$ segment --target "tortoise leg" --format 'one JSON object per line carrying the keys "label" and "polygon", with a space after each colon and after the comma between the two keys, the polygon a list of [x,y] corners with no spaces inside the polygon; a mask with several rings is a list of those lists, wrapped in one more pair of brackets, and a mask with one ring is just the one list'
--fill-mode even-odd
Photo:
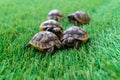
{"label": "tortoise leg", "polygon": [[49,48],[47,52],[51,54],[52,54],[56,51],[54,51],[54,47],[50,47],[52,48]]}
{"label": "tortoise leg", "polygon": [[67,43],[66,44],[67,40],[63,40],[62,43],[62,47],[64,47],[68,44]]}
{"label": "tortoise leg", "polygon": [[25,45],[24,50],[30,47],[32,45],[29,43]]}
{"label": "tortoise leg", "polygon": [[77,48],[79,46],[80,42],[78,41],[76,41],[74,47],[75,48]]}
{"label": "tortoise leg", "polygon": [[74,21],[75,26],[78,26],[78,22],[76,21]]}

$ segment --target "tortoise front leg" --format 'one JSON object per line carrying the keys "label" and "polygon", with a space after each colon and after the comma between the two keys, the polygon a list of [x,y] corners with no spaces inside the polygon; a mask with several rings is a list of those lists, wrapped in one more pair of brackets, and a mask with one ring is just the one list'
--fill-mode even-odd
{"label": "tortoise front leg", "polygon": [[64,48],[67,44],[67,40],[66,39],[62,41],[62,45]]}
{"label": "tortoise front leg", "polygon": [[55,53],[54,48],[55,47],[52,47],[48,49],[47,52],[49,54],[54,54]]}
{"label": "tortoise front leg", "polygon": [[80,42],[78,41],[73,42],[75,43],[74,48],[78,48],[78,47],[80,44]]}
{"label": "tortoise front leg", "polygon": [[31,44],[29,43],[25,45],[24,50],[25,50],[31,46]]}
{"label": "tortoise front leg", "polygon": [[76,21],[74,21],[75,26],[78,26],[78,22]]}

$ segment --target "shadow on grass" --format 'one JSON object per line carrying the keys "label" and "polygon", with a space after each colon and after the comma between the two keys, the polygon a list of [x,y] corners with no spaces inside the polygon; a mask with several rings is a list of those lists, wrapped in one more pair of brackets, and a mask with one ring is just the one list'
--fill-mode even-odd
{"label": "shadow on grass", "polygon": [[40,51],[31,46],[30,48],[26,49],[23,48],[24,51],[20,54],[22,55],[26,54],[29,58],[29,60],[33,58],[34,57],[38,56],[40,61],[41,61],[47,57],[52,58],[52,56],[54,55],[43,52]]}
{"label": "shadow on grass", "polygon": [[43,52],[40,51],[31,46],[30,48],[24,50],[24,47],[21,53],[21,56],[23,56],[27,55],[27,57],[29,60],[34,57],[39,56],[40,61],[45,60],[43,59],[49,58],[50,61],[54,55],[55,56],[57,53],[57,52],[62,51],[62,52],[67,51],[72,49],[75,50],[73,49],[79,50],[83,45],[85,49],[85,51],[88,55],[89,53],[89,47],[87,47],[91,44],[91,40],[90,39],[85,43],[80,45],[76,48],[68,47],[62,48],[58,50],[56,50],[55,54],[50,54]]}
{"label": "shadow on grass", "polygon": [[81,43],[77,48],[71,47],[64,47],[61,49],[59,49],[64,51],[65,50],[77,49],[78,50],[83,46],[85,46],[86,51],[89,52],[88,45],[92,44],[91,43],[91,40],[90,39],[85,43]]}

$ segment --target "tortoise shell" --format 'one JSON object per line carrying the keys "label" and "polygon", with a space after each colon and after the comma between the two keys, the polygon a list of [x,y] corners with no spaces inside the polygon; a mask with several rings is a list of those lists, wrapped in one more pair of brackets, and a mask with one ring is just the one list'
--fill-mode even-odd
{"label": "tortoise shell", "polygon": [[40,29],[42,31],[49,31],[55,33],[59,38],[61,34],[62,36],[63,28],[62,27],[57,21],[53,20],[48,20],[46,21],[42,23],[41,22]]}
{"label": "tortoise shell", "polygon": [[66,39],[70,37],[75,38],[73,39],[79,40],[83,42],[86,42],[89,38],[89,36],[86,31],[81,28],[76,26],[73,26],[69,28],[65,31],[64,31],[62,40]]}
{"label": "tortoise shell", "polygon": [[56,21],[54,20],[48,20],[46,21],[42,23],[41,22],[40,29],[42,31],[47,30],[49,28],[57,28],[55,27],[60,28],[60,30],[63,30],[62,26]]}
{"label": "tortoise shell", "polygon": [[75,13],[68,15],[69,20],[74,21],[72,22],[76,21],[77,24],[88,24],[90,22],[90,18],[88,14],[82,11],[76,11]]}
{"label": "tortoise shell", "polygon": [[58,10],[54,9],[56,10],[51,10],[48,14],[48,19],[52,19],[58,21],[63,18],[63,17],[62,13]]}
{"label": "tortoise shell", "polygon": [[56,44],[60,46],[61,44],[60,40],[59,39],[56,35],[51,32],[47,31],[42,31],[34,35],[34,37],[30,40],[29,44],[30,44],[37,49],[41,51],[45,51],[43,50],[48,49],[55,46]]}

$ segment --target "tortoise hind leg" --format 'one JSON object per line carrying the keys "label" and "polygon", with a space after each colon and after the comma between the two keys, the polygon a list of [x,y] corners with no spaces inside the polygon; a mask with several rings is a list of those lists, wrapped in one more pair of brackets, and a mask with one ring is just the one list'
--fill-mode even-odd
{"label": "tortoise hind leg", "polygon": [[59,21],[59,19],[57,18],[54,20]]}

